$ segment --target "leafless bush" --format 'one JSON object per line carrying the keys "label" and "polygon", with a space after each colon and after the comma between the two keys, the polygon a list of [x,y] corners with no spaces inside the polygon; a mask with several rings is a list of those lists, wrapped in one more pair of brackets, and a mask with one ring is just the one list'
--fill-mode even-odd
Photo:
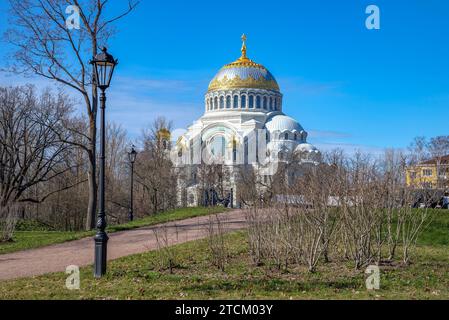
{"label": "leafless bush", "polygon": [[403,206],[399,211],[398,215],[402,221],[401,227],[402,239],[402,262],[406,265],[410,264],[411,252],[416,245],[417,238],[422,230],[429,221],[429,212],[427,208],[422,208],[415,210],[408,206]]}
{"label": "leafless bush", "polygon": [[261,265],[265,255],[264,249],[265,241],[263,229],[265,227],[265,223],[263,221],[260,216],[261,212],[257,206],[253,206],[246,211],[246,220],[248,224],[248,236],[249,252],[255,265]]}
{"label": "leafless bush", "polygon": [[[169,227],[163,226],[154,228],[153,233],[155,236],[157,247],[157,251],[155,251],[156,255],[156,260],[159,270],[168,270],[171,275],[177,265],[177,258],[176,251],[173,247],[169,237]],[[176,236],[176,240],[178,237],[178,231],[175,225]]]}
{"label": "leafless bush", "polygon": [[[402,153],[390,151],[378,159],[359,153],[347,158],[340,152],[334,152],[324,157],[326,161],[319,165],[301,167],[300,174],[293,179],[287,180],[289,168],[285,168],[281,174],[274,178],[273,185],[258,189],[257,176],[246,174],[242,180],[255,187],[246,189],[245,200],[253,206],[247,212],[249,252],[255,264],[260,265],[267,263],[276,265],[279,269],[293,263],[305,265],[309,271],[314,272],[321,261],[328,262],[334,255],[337,259],[349,259],[353,261],[355,269],[359,269],[371,263],[379,264],[394,259],[396,247],[401,246],[403,253],[403,262],[408,263],[412,249],[429,216],[425,209],[412,209],[413,196],[411,190],[404,185],[406,158]],[[270,204],[260,201],[260,190],[280,195],[278,203],[270,202]]]}
{"label": "leafless bush", "polygon": [[225,236],[225,231],[222,219],[225,219],[225,216],[216,214],[209,217],[208,230],[208,246],[210,253],[211,260],[212,264],[222,271],[224,272],[227,261],[229,254]]}

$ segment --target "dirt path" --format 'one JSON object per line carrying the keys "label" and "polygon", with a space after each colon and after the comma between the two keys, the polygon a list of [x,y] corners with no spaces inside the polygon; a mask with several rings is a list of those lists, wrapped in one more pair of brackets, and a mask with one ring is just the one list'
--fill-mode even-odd
{"label": "dirt path", "polygon": [[[92,237],[82,239],[44,247],[0,255],[0,280],[10,279],[40,275],[51,272],[64,271],[70,265],[86,266],[93,263],[94,242]],[[120,257],[157,249],[158,245],[155,233],[161,238],[167,238],[169,245],[176,244],[207,237],[209,233],[210,221],[214,221],[214,225],[218,223],[216,218],[210,220],[209,216],[202,216],[178,221],[109,234],[108,251],[108,260],[116,259]],[[217,215],[224,230],[229,231],[241,229],[246,226],[243,210],[235,210]]]}

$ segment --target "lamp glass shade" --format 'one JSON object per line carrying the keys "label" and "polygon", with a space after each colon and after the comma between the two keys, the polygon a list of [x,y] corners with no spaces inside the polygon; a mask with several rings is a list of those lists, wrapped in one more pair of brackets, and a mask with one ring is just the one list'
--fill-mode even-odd
{"label": "lamp glass shade", "polygon": [[91,62],[94,66],[96,83],[99,88],[103,90],[109,87],[115,67],[119,63],[113,57],[113,56],[108,53],[106,48],[104,47],[101,53],[97,54]]}
{"label": "lamp glass shade", "polygon": [[134,146],[129,153],[128,151],[128,157],[130,162],[133,163],[135,162],[137,155],[137,153],[135,149],[134,150]]}

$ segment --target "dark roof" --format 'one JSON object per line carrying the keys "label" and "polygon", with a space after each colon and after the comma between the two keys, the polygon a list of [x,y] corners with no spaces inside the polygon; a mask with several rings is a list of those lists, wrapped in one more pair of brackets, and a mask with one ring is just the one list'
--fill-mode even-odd
{"label": "dark roof", "polygon": [[[419,164],[437,164],[437,162],[438,158],[436,157],[422,162]],[[440,164],[449,164],[449,155],[445,155],[440,158]]]}

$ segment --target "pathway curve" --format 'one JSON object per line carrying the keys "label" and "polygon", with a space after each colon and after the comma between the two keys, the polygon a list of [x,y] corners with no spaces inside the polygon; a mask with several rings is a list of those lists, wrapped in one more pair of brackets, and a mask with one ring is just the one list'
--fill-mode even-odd
{"label": "pathway curve", "polygon": [[[122,231],[109,234],[108,251],[108,260],[116,259],[120,257],[157,249],[158,245],[157,237],[160,245],[161,243],[172,245],[207,237],[210,233],[211,220],[216,227],[219,221],[224,231],[228,232],[245,228],[245,215],[243,210],[234,210],[216,215],[191,218],[126,231]],[[39,275],[52,272],[65,271],[66,267],[70,265],[85,266],[93,263],[94,243],[92,236],[82,239],[44,247],[0,255],[0,280],[4,280]]]}

